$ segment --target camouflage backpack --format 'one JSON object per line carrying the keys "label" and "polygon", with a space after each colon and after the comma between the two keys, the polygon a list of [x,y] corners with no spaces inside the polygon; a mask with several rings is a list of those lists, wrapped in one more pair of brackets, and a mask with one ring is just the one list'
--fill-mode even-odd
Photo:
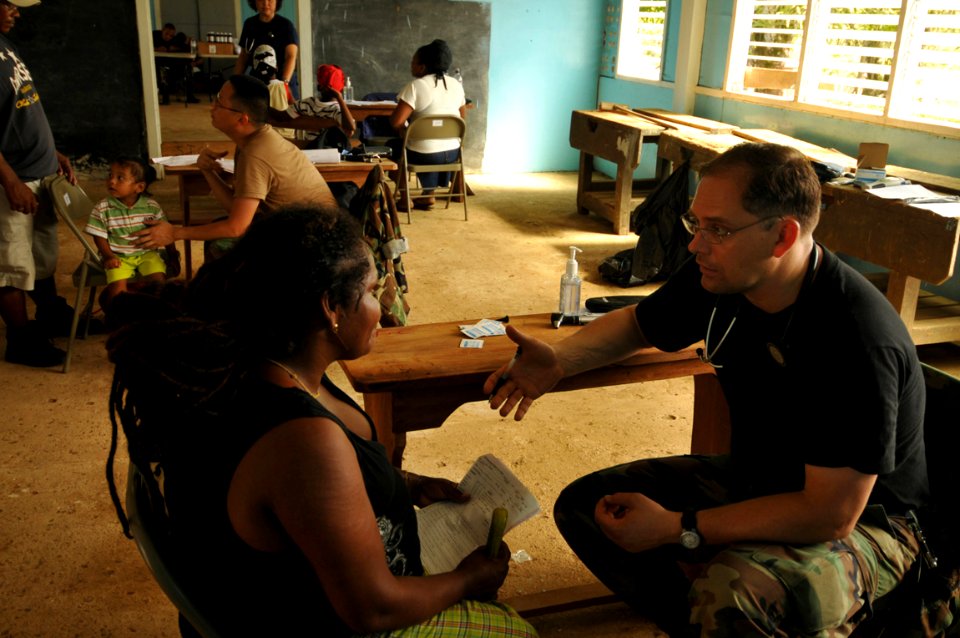
{"label": "camouflage backpack", "polygon": [[381,166],[376,165],[369,173],[363,186],[350,203],[350,212],[361,224],[365,238],[372,250],[378,273],[377,295],[381,308],[381,327],[405,326],[410,309],[404,295],[409,290],[401,255],[408,251],[408,244],[402,234],[394,200]]}

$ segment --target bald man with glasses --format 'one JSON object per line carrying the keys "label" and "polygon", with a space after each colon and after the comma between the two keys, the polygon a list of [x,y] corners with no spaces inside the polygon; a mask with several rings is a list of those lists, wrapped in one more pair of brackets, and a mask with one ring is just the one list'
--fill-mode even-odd
{"label": "bald man with glasses", "polygon": [[[794,148],[748,143],[734,147],[703,168],[697,193],[683,222],[690,234],[691,258],[663,286],[636,306],[607,314],[553,347],[507,328],[522,353],[507,374],[509,378],[491,398],[491,407],[518,420],[561,378],[622,360],[644,346],[672,352],[702,341],[701,360],[714,366],[730,407],[732,437],[730,454],[640,460],[583,476],[562,491],[554,508],[558,528],[573,550],[603,583],[674,636],[846,636],[902,579],[918,557],[918,543],[907,523],[907,514],[929,499],[922,428],[926,392],[915,347],[898,314],[874,286],[812,238],[820,213],[820,186],[810,162]],[[507,364],[488,378],[484,390],[491,392]]]}
{"label": "bald man with glasses", "polygon": [[303,152],[268,124],[269,89],[260,79],[245,75],[233,75],[226,81],[211,106],[211,124],[236,143],[234,176],[232,182],[226,180],[219,161],[227,152],[217,153],[207,148],[199,154],[197,165],[215,197],[228,214],[226,218],[202,225],[184,227],[162,222],[153,223],[150,228],[139,232],[138,245],[148,249],[164,246],[179,240],[207,240],[207,258],[216,258],[231,247],[234,241],[244,233],[258,212],[269,213],[292,204],[337,205],[326,182]]}

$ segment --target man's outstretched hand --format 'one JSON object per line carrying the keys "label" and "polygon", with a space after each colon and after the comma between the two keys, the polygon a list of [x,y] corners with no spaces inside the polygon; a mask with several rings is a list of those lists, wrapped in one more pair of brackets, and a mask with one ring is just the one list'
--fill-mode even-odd
{"label": "man's outstretched hand", "polygon": [[[546,393],[563,377],[564,373],[554,350],[551,346],[539,340],[527,336],[512,326],[507,325],[506,330],[507,336],[518,345],[519,356],[512,362],[506,362],[488,377],[483,387],[485,393],[490,394],[490,409],[499,409],[500,416],[507,417],[513,410],[515,420],[520,421],[530,408],[534,400]],[[497,389],[498,382],[505,374],[506,378]]]}

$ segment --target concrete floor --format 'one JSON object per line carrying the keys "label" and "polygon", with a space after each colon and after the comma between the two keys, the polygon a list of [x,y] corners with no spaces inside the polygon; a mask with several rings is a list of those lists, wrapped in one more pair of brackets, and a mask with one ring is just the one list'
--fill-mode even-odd
{"label": "concrete floor", "polygon": [[[0,522],[0,636],[116,636],[171,637],[177,635],[175,612],[151,577],[131,542],[123,538],[106,490],[104,463],[110,438],[107,404],[111,372],[104,353],[104,337],[92,337],[77,344],[71,373],[0,364]],[[456,264],[457,245],[490,242],[490,261],[463,265],[465,282],[485,280],[492,265],[518,259],[539,268],[533,281],[512,291],[485,286],[483,294],[465,295],[455,309],[443,300],[429,301],[422,287],[416,298],[417,322],[446,319],[445,313],[459,316],[486,316],[492,307],[518,312],[542,311],[554,305],[564,246],[575,242],[588,248],[584,265],[584,296],[640,293],[640,289],[623,290],[605,285],[595,276],[597,261],[635,243],[636,238],[613,236],[606,221],[574,212],[576,175],[570,174],[518,176],[476,176],[470,180],[478,195],[470,200],[470,222],[462,223],[458,209],[421,217],[403,228],[418,256],[407,265],[412,281],[428,286],[442,286],[442,274],[427,280],[429,264]],[[663,636],[620,604],[542,617],[534,620],[543,637],[578,636]],[[553,583],[576,584],[591,579],[567,557],[555,564],[543,556],[523,567],[548,587]],[[920,348],[923,360],[960,375],[960,346],[944,345]],[[184,106],[176,103],[164,108],[192,116],[193,139],[212,139],[205,104]],[[69,275],[80,256],[72,239],[62,235],[63,252],[57,279],[62,292],[73,296]],[[176,209],[176,188],[167,180],[152,189],[165,209]],[[94,200],[103,196],[102,172],[85,175],[84,185]],[[122,490],[125,473],[125,454],[121,449],[116,470]],[[171,135],[188,130],[183,123],[168,127]],[[525,232],[528,219],[536,219],[536,233]],[[682,401],[689,401],[689,390],[676,391]]]}

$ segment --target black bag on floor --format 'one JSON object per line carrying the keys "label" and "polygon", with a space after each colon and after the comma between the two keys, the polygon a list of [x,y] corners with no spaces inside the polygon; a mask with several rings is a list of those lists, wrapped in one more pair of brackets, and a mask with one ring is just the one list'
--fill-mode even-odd
{"label": "black bag on floor", "polygon": [[598,268],[602,278],[623,287],[630,287],[665,279],[678,269],[690,254],[686,247],[691,238],[680,219],[689,209],[689,162],[685,162],[671,173],[631,214],[631,226],[639,237],[636,247],[622,251],[604,260]]}

